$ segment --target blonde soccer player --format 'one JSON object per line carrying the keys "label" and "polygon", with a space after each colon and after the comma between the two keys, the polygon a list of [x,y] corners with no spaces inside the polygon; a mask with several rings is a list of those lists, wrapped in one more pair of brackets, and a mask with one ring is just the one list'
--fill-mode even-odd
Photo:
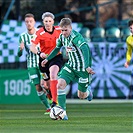
{"label": "blonde soccer player", "polygon": [[[64,18],[60,20],[61,33],[57,42],[56,47],[48,57],[43,61],[42,62],[42,66],[45,66],[59,51],[62,46],[64,46],[68,54],[68,62],[64,65],[59,74],[58,82],[57,86],[58,92],[58,102],[61,107],[65,110],[66,110],[66,100],[65,87],[72,81],[76,80],[78,84],[78,96],[80,99],[84,99],[87,98],[89,102],[90,101],[92,100],[93,96],[90,85],[91,83],[91,75],[95,73],[92,69],[91,66],[92,59],[91,57],[91,53],[88,45],[82,35],[76,31],[72,29],[72,24],[71,19],[67,18]],[[67,114],[64,118],[64,120],[68,120]]]}

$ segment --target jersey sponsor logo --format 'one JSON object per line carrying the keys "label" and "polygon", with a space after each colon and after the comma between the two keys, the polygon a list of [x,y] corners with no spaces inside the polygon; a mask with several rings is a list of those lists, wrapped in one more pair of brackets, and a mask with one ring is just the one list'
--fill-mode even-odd
{"label": "jersey sponsor logo", "polygon": [[69,72],[70,74],[71,72],[71,70],[67,67],[65,66],[63,69]]}
{"label": "jersey sponsor logo", "polygon": [[38,75],[36,74],[32,75],[29,77],[32,79],[38,78]]}
{"label": "jersey sponsor logo", "polygon": [[80,78],[79,79],[79,83],[87,83],[88,82],[88,78],[83,79],[82,77]]}
{"label": "jersey sponsor logo", "polygon": [[69,47],[67,45],[66,50],[68,52],[76,52],[76,51],[75,47],[71,47],[73,46]]}

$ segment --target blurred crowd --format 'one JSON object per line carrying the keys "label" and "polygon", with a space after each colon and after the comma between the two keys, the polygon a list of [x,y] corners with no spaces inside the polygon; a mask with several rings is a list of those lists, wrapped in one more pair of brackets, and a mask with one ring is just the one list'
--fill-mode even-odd
{"label": "blurred crowd", "polygon": [[[111,0],[57,0],[59,1],[53,0],[38,0],[40,1],[32,0],[28,0],[30,1],[24,0],[17,0],[14,5],[8,17],[8,19],[12,19],[23,20],[24,15],[29,12],[33,13],[34,14],[37,21],[42,21],[41,18],[41,14],[42,16],[43,12],[49,11],[55,14],[55,16],[57,16],[55,21],[59,22],[62,17],[67,17],[71,18],[73,22],[81,22],[85,27],[89,27],[91,29],[95,27],[96,27],[96,21],[98,18],[98,24],[99,22],[100,26],[104,26],[105,21],[106,21],[110,18],[122,19],[126,19],[132,17],[133,17],[133,11],[132,7],[133,5],[133,1],[131,0],[120,0],[101,6],[97,7],[96,5],[98,4],[100,5],[104,3],[107,3]],[[11,2],[11,0],[0,0],[0,8],[1,12],[0,17],[1,15],[1,22],[4,17],[9,6]]]}

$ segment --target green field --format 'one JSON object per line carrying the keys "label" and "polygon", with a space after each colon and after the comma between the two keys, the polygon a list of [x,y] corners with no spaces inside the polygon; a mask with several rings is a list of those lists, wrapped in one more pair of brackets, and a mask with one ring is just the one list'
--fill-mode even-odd
{"label": "green field", "polygon": [[117,100],[111,101],[111,102],[107,100],[94,100],[91,102],[85,103],[87,102],[82,102],[78,103],[78,101],[70,101],[70,99],[68,103],[67,101],[67,112],[69,119],[68,121],[55,120],[51,120],[48,115],[44,115],[44,113],[45,109],[44,109],[42,104],[35,104],[27,105],[23,104],[19,105],[0,105],[0,133],[133,133],[133,104],[131,100],[121,100],[123,101]]}

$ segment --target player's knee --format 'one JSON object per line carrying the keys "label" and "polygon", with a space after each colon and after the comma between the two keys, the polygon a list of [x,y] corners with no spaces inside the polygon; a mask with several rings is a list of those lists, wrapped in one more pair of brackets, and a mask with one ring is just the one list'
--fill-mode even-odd
{"label": "player's knee", "polygon": [[64,84],[62,83],[58,83],[57,85],[57,89],[65,89]]}
{"label": "player's knee", "polygon": [[66,85],[66,84],[65,80],[60,79],[58,80],[57,89],[65,89]]}
{"label": "player's knee", "polygon": [[35,85],[36,87],[37,92],[38,91],[42,91],[42,89],[40,85],[41,84],[37,84]]}

